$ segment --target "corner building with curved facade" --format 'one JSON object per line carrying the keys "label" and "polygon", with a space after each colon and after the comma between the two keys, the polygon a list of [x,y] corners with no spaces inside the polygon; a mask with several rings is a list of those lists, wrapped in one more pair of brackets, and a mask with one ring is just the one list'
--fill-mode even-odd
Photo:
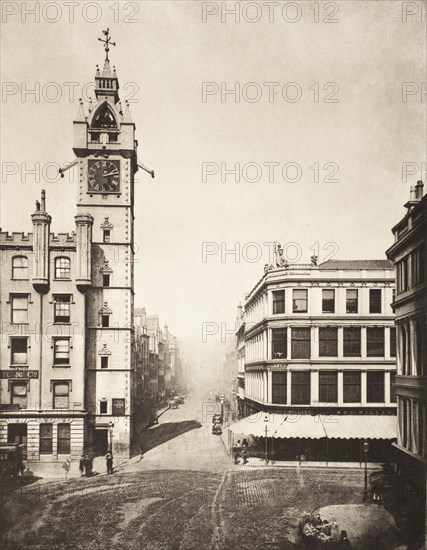
{"label": "corner building with curved facade", "polygon": [[[361,460],[363,440],[370,442],[370,460],[384,460],[388,455],[391,443],[396,437],[396,398],[394,389],[396,369],[396,332],[391,304],[394,296],[395,274],[393,264],[386,260],[343,261],[330,260],[321,264],[293,265],[269,269],[247,296],[245,304],[245,347],[244,416],[253,415],[261,411],[269,414],[270,422],[259,414],[260,422],[266,421],[267,437],[273,438],[274,456],[293,460],[302,454],[307,460]],[[293,427],[288,434],[286,429],[292,422]]]}

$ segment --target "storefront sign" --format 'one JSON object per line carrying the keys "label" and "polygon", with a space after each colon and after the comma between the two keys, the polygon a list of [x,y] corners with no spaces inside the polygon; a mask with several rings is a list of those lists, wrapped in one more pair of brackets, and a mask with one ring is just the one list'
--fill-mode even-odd
{"label": "storefront sign", "polygon": [[36,370],[0,370],[0,379],[10,379],[14,378],[33,379],[38,379],[38,371]]}

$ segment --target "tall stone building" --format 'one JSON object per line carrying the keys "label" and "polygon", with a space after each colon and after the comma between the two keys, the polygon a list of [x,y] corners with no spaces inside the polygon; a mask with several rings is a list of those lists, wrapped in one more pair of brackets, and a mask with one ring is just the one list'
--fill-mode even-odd
{"label": "tall stone building", "polygon": [[410,200],[404,205],[407,209],[406,215],[392,228],[395,241],[387,251],[387,256],[395,263],[397,270],[397,291],[392,306],[396,316],[398,350],[396,383],[398,426],[398,435],[395,457],[397,463],[400,483],[399,508],[399,520],[412,539],[419,539],[420,544],[425,542],[426,532],[426,499],[427,425],[427,195],[423,194],[423,181],[418,181],[416,186],[411,188]]}
{"label": "tall stone building", "polygon": [[0,441],[21,442],[28,452],[28,457],[55,459],[62,454],[79,455],[84,449],[103,454],[110,445],[115,455],[129,456],[132,451],[134,405],[138,402],[134,337],[134,179],[137,168],[137,143],[128,105],[123,107],[119,98],[119,81],[108,57],[109,34],[105,30],[106,56],[102,71],[97,65],[95,79],[96,102],[90,103],[86,114],[81,103],[74,125],[74,150],[78,169],[76,230],[71,235],[50,233],[51,218],[46,210],[44,193],[32,217],[34,229],[32,235],[1,233],[2,268],[1,273],[1,322],[4,335],[0,348]]}

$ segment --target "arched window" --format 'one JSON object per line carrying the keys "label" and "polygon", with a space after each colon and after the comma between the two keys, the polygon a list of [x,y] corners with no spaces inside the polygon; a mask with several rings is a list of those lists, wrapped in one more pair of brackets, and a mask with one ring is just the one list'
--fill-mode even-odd
{"label": "arched window", "polygon": [[97,110],[94,114],[91,125],[92,128],[99,129],[107,128],[108,129],[113,129],[117,128],[117,124],[115,116],[113,111],[106,101],[97,109]]}
{"label": "arched window", "polygon": [[28,262],[28,258],[25,256],[16,256],[12,258],[12,279],[29,279]]}
{"label": "arched window", "polygon": [[55,279],[71,279],[71,265],[70,258],[66,257],[57,257],[55,260]]}

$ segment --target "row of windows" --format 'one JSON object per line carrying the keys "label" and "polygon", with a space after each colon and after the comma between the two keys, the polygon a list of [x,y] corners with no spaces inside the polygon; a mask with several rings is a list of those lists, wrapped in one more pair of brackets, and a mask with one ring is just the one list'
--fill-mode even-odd
{"label": "row of windows", "polygon": [[[20,324],[25,324],[29,322],[29,314],[30,294],[13,294],[10,299],[11,307],[11,323]],[[71,314],[72,294],[55,294],[53,297],[53,302],[54,306],[53,317],[54,323],[71,323]],[[109,327],[110,320],[108,315],[101,315],[101,327]],[[103,275],[104,286],[109,286],[110,280],[110,275]]]}
{"label": "row of windows", "polygon": [[420,285],[427,281],[426,254],[426,244],[424,243],[408,254],[397,263],[397,290],[398,294],[405,292]]}
{"label": "row of windows", "polygon": [[[70,383],[66,381],[62,382],[52,382],[52,403],[53,409],[70,409]],[[28,405],[28,394],[29,390],[27,382],[18,381],[10,383],[11,400],[11,404],[18,405],[20,409],[26,409]],[[112,416],[121,416],[125,415],[125,399],[119,398],[112,398]],[[108,410],[108,400],[101,400],[99,403],[99,414],[107,414]]]}
{"label": "row of windows", "polygon": [[[290,339],[292,359],[310,359],[311,355],[311,327],[295,327],[290,329],[291,333]],[[338,357],[338,327],[319,327],[319,357]],[[366,332],[367,336],[366,349],[366,355],[369,357],[385,357],[385,332],[384,327],[367,327]],[[361,357],[362,353],[361,334],[361,327],[343,327],[343,353],[344,357]],[[272,329],[272,338],[271,357],[274,359],[288,358],[288,328]],[[396,357],[396,327],[390,327],[390,338],[389,353],[391,357]]]}
{"label": "row of windows", "polygon": [[[29,364],[29,348],[28,337],[12,337],[10,341],[10,364],[13,366],[21,366]],[[70,366],[71,360],[70,356],[71,350],[71,342],[69,337],[53,337],[52,341],[53,355],[53,366]],[[100,356],[100,367],[103,369],[109,367],[109,355]]]}
{"label": "row of windows", "polygon": [[[292,313],[308,313],[308,289],[292,289]],[[335,293],[335,289],[322,289],[322,313],[335,313],[336,304]],[[382,289],[369,289],[369,313],[376,314],[382,313]],[[346,313],[355,314],[359,313],[359,300],[358,289],[346,289]],[[285,314],[285,290],[273,291],[273,314]]]}
{"label": "row of windows", "polygon": [[[71,450],[71,426],[67,423],[59,423],[57,426],[57,454],[69,454]],[[53,446],[53,424],[45,423],[40,424],[40,435],[39,446],[40,454],[52,454]]]}
{"label": "row of windows", "polygon": [[[311,388],[310,371],[293,371],[291,374],[291,404],[300,405],[309,405],[311,402]],[[338,372],[319,372],[319,392],[318,401],[321,403],[338,403]],[[367,371],[367,403],[384,403],[385,399],[385,376],[383,371]],[[359,371],[343,372],[343,403],[361,403],[361,374]],[[272,403],[279,404],[287,404],[287,387],[288,379],[287,372],[272,372]],[[391,373],[390,402],[396,402],[395,385],[395,373]]]}
{"label": "row of windows", "polygon": [[[12,279],[17,280],[25,280],[29,279],[29,267],[28,258],[25,256],[16,256],[12,258]],[[69,257],[57,257],[55,260],[55,279],[63,280],[67,280],[71,279],[71,261]],[[103,230],[103,242],[108,244],[111,240],[111,230]],[[104,273],[103,278],[103,286],[109,286],[109,275]],[[108,284],[105,284],[107,280]]]}

